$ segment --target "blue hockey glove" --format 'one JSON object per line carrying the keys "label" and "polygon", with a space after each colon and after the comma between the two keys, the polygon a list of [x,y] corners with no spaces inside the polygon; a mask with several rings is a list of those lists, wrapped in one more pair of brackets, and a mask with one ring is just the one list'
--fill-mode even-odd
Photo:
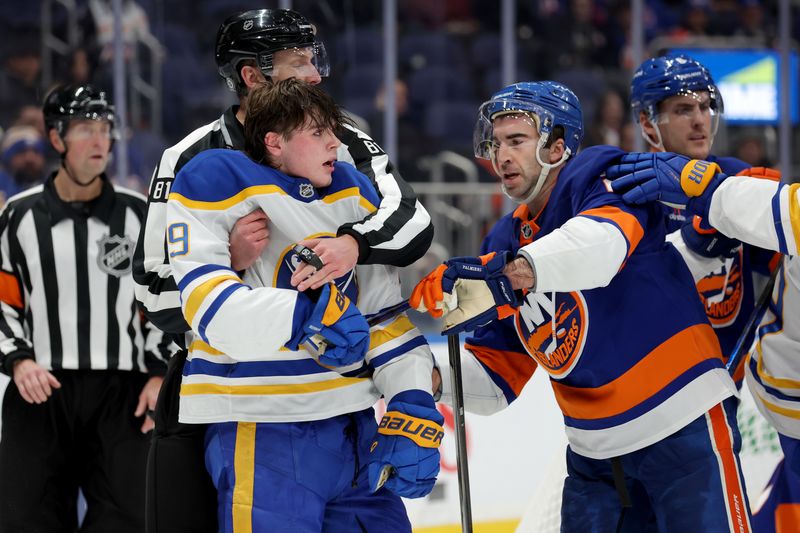
{"label": "blue hockey glove", "polygon": [[[295,310],[293,337],[286,343],[286,347],[292,350],[297,350],[300,344],[307,343],[318,348],[319,362],[325,365],[337,367],[350,365],[363,359],[368,349],[370,340],[369,326],[357,307],[331,282],[322,287],[320,295],[315,305],[303,292],[299,294]],[[324,347],[320,346],[324,340]]]}
{"label": "blue hockey glove", "polygon": [[735,239],[726,236],[704,223],[699,216],[694,216],[692,220],[688,222],[681,227],[681,234],[685,243],[690,250],[704,257],[712,258],[721,257],[729,258],[735,256],[738,252],[741,242]]}
{"label": "blue hockey glove", "polygon": [[492,253],[477,257],[458,257],[448,260],[419,282],[412,292],[409,302],[412,308],[429,313],[436,318],[444,314],[446,324],[442,334],[450,334],[472,330],[491,321],[512,315],[519,302],[508,278],[503,274],[503,270],[511,256],[507,251],[499,254]]}
{"label": "blue hockey glove", "polygon": [[371,447],[368,469],[370,488],[374,492],[383,486],[399,496],[409,498],[425,497],[433,489],[440,466],[440,456],[439,449],[444,433],[442,426],[444,418],[437,410],[431,394],[417,390],[410,390],[397,394],[387,406],[387,411],[379,425],[376,438]]}
{"label": "blue hockey glove", "polygon": [[619,164],[609,167],[606,171],[606,177],[612,182],[611,186],[614,191],[623,195],[623,200],[628,203],[641,204],[657,200],[667,205],[678,208],[684,208],[707,219],[708,204],[714,191],[726,177],[717,164],[699,160],[690,160],[686,157],[667,152],[656,153],[631,153],[623,156]]}

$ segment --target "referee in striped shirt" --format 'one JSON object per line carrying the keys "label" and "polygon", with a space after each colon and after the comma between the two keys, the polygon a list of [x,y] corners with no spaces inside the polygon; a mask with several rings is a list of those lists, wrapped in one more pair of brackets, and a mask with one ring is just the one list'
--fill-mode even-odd
{"label": "referee in striped shirt", "polygon": [[84,492],[88,506],[81,531],[143,532],[144,526],[145,466],[152,420],[145,413],[154,408],[165,367],[167,351],[160,332],[145,322],[135,302],[131,267],[133,250],[146,207],[143,196],[111,185],[104,175],[113,139],[114,115],[104,93],[89,86],[58,87],[47,96],[43,110],[51,144],[61,154],[61,166],[45,183],[11,198],[0,216],[0,369],[12,377],[3,402],[0,447],[0,532],[76,531],[78,488]]}

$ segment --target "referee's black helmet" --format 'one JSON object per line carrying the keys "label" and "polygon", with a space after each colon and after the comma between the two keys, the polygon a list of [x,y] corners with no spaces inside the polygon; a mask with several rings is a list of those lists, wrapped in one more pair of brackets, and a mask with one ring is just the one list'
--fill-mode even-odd
{"label": "referee's black helmet", "polygon": [[241,63],[245,60],[252,60],[267,78],[271,76],[273,67],[273,54],[278,51],[296,48],[311,48],[313,53],[313,62],[321,77],[327,76],[330,71],[324,44],[316,40],[316,28],[301,14],[289,9],[260,9],[241,12],[227,18],[220,27],[217,33],[215,49],[215,57],[219,73],[225,80],[230,89],[239,92],[244,84],[240,75]]}

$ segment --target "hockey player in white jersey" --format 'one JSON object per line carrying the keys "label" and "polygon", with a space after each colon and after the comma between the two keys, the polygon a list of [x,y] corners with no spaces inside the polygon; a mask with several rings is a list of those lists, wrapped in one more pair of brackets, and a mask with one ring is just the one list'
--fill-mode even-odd
{"label": "hockey player in white jersey", "polygon": [[[217,119],[195,130],[164,152],[150,184],[147,216],[134,254],[133,269],[137,297],[147,317],[163,331],[175,334],[182,345],[184,333],[190,329],[181,312],[178,291],[165,250],[166,202],[175,174],[197,154],[212,148],[244,149],[243,123],[248,101],[248,91],[261,84],[289,78],[300,79],[312,84],[320,83],[330,70],[324,44],[318,38],[311,22],[298,12],[286,9],[254,9],[233,14],[225,19],[217,33],[214,55],[219,74],[239,99]],[[430,246],[433,234],[431,220],[409,184],[403,181],[386,154],[369,136],[355,128],[343,127],[336,135],[343,142],[338,151],[338,160],[350,162],[369,177],[381,199],[376,211],[357,221],[348,221],[336,230],[337,237],[321,240],[314,250],[326,264],[311,280],[317,281],[349,271],[355,263],[405,266],[419,259]],[[214,513],[205,511],[213,506],[217,494],[203,467],[203,427],[178,423],[178,388],[187,353],[183,348],[171,358],[154,415],[155,427],[148,457],[147,533],[211,533],[217,531]],[[244,270],[252,264],[267,244],[266,217],[260,210],[246,215],[235,227],[231,235],[231,260],[234,270]]]}
{"label": "hockey player in white jersey", "polygon": [[[218,490],[218,517],[221,531],[293,531],[411,531],[399,496],[420,497],[431,491],[438,471],[442,419],[429,392],[433,357],[422,335],[403,314],[369,330],[365,317],[402,302],[396,271],[388,266],[360,266],[316,294],[294,290],[290,279],[299,262],[292,244],[303,239],[334,236],[341,223],[360,220],[375,210],[378,197],[367,177],[336,158],[339,141],[333,133],[343,120],[336,105],[323,91],[292,78],[252,92],[245,124],[245,152],[210,150],[197,155],[177,174],[167,206],[169,256],[181,295],[183,313],[193,332],[181,387],[180,422],[209,424],[206,436],[206,465]],[[259,207],[269,216],[271,243],[252,267],[241,276],[231,269],[227,238],[236,219]],[[302,345],[317,333],[329,341],[326,352],[316,360]],[[388,405],[379,430],[371,406],[383,395]]]}
{"label": "hockey player in white jersey", "polygon": [[784,457],[756,507],[753,522],[754,531],[794,532],[800,530],[800,437],[800,337],[800,262],[797,257],[800,246],[800,184],[781,184],[743,176],[726,176],[716,164],[667,153],[654,154],[630,154],[619,166],[608,170],[607,175],[614,190],[623,194],[623,199],[629,203],[640,204],[656,200],[669,205],[685,206],[688,213],[700,216],[724,235],[761,247],[781,252],[785,255],[773,292],[770,304],[758,328],[755,341],[745,368],[747,384],[761,413],[777,429]]}

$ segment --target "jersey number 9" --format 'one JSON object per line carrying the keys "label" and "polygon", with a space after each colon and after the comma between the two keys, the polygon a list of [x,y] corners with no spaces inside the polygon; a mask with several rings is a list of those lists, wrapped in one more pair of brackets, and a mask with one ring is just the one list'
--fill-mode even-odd
{"label": "jersey number 9", "polygon": [[168,227],[167,233],[167,237],[170,248],[170,257],[173,257],[187,254],[189,250],[189,231],[187,223],[174,223]]}

